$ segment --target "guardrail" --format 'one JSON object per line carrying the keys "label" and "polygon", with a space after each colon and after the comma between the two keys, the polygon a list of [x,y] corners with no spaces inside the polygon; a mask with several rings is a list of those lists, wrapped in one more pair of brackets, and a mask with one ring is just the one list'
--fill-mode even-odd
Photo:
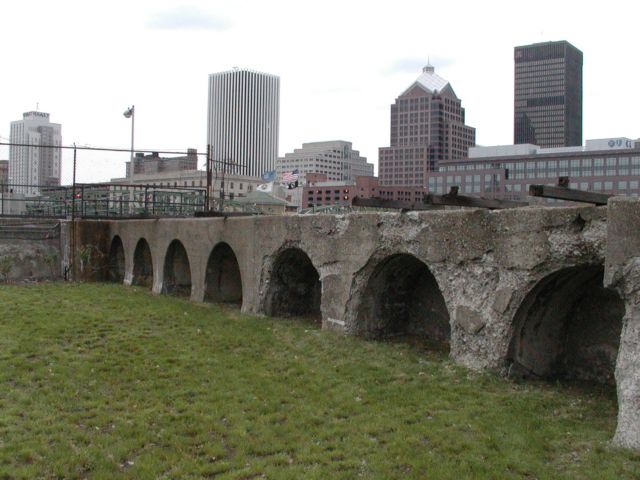
{"label": "guardrail", "polygon": [[[101,183],[97,184],[78,184],[74,186],[31,186],[14,184],[2,185],[0,192],[0,216],[39,218],[105,218],[180,217],[193,216],[198,212],[205,211],[207,200],[207,188],[158,186],[149,184],[140,185],[127,184]],[[38,194],[19,193],[24,191]]]}

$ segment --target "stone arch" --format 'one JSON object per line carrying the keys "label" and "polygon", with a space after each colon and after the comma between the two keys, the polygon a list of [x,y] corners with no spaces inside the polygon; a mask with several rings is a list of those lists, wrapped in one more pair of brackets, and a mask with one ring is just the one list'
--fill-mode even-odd
{"label": "stone arch", "polygon": [[583,265],[562,269],[544,277],[530,290],[516,311],[513,322],[513,332],[507,357],[509,375],[518,378],[566,379],[615,384],[614,373],[625,307],[623,302],[615,291],[603,287],[603,265]]}
{"label": "stone arch", "polygon": [[207,264],[205,278],[205,289],[204,300],[208,302],[237,303],[242,304],[242,279],[237,258],[232,248],[226,242],[221,242],[215,246],[210,255]]}
{"label": "stone arch", "polygon": [[117,235],[115,235],[112,240],[108,258],[108,271],[107,278],[109,282],[121,283],[124,281],[125,271],[125,254],[123,244],[121,238]]}
{"label": "stone arch", "polygon": [[148,242],[142,237],[138,242],[134,251],[132,285],[136,285],[145,287],[152,288],[153,284],[153,265],[151,251]]}
{"label": "stone arch", "polygon": [[411,254],[401,253],[388,256],[378,263],[366,281],[355,314],[355,320],[351,331],[356,335],[371,339],[380,339],[401,338],[411,341],[418,341],[428,348],[449,351],[451,332],[449,313],[443,296],[436,279],[425,263]]}
{"label": "stone arch", "polygon": [[192,285],[191,280],[191,272],[190,265],[187,253],[182,243],[177,239],[172,241],[167,249],[164,265],[163,276],[162,293],[190,298]]}
{"label": "stone arch", "polygon": [[293,316],[310,317],[320,323],[321,319],[321,283],[319,274],[308,255],[299,248],[291,247],[285,249],[278,254],[271,269],[270,282],[266,297],[264,310],[267,315],[288,317]]}

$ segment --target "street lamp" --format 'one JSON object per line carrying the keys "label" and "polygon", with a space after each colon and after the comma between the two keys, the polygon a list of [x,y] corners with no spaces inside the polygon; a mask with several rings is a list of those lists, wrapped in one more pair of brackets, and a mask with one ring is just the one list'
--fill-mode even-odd
{"label": "street lamp", "polygon": [[126,110],[123,114],[125,118],[131,118],[131,152],[130,156],[131,166],[130,168],[133,168],[134,145],[134,130],[135,110],[135,106],[133,105]]}

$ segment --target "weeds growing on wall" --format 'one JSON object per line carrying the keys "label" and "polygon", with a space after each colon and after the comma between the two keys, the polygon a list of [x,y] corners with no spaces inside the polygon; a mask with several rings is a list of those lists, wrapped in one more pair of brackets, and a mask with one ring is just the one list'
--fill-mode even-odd
{"label": "weeds growing on wall", "polygon": [[14,260],[11,256],[0,256],[0,280],[7,281],[14,264]]}

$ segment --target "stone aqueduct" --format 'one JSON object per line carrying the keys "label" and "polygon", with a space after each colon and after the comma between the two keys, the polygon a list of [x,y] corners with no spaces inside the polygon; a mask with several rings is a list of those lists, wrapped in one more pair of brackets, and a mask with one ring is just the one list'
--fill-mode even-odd
{"label": "stone aqueduct", "polygon": [[82,244],[97,238],[108,255],[108,277],[114,281],[146,286],[156,294],[167,293],[188,296],[192,301],[229,302],[240,304],[243,312],[276,316],[309,316],[326,328],[374,339],[401,336],[421,339],[427,347],[446,349],[454,361],[474,369],[492,369],[502,374],[538,378],[570,378],[616,384],[619,408],[616,444],[640,449],[640,201],[628,199],[612,199],[607,207],[533,208],[496,211],[460,210],[403,213],[353,214],[342,216],[285,216],[136,220],[85,222],[78,236]]}

